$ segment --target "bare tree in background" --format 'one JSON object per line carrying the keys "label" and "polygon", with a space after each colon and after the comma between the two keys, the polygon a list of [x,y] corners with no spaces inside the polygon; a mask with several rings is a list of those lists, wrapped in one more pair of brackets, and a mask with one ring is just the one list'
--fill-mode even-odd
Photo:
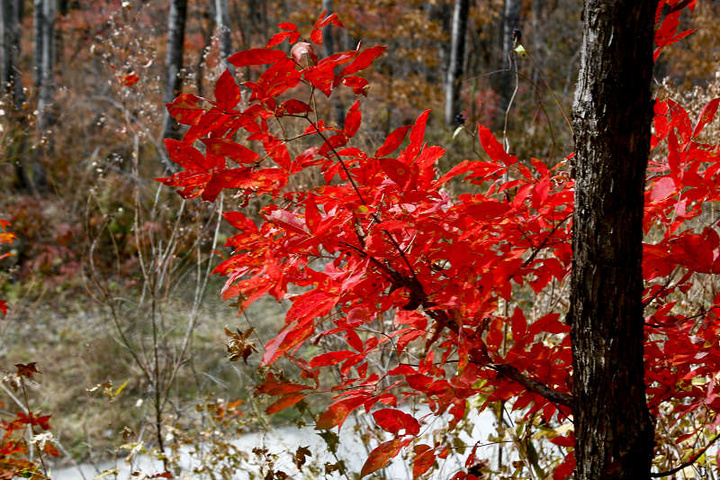
{"label": "bare tree in background", "polygon": [[[168,37],[166,59],[166,78],[164,98],[164,103],[170,103],[181,92],[182,82],[183,55],[184,51],[185,28],[187,15],[187,0],[170,0],[170,7],[168,19]],[[179,125],[166,111],[162,138],[179,138],[181,133],[178,131]],[[171,168],[166,162],[165,169]]]}
{"label": "bare tree in background", "polygon": [[227,58],[232,54],[232,48],[229,7],[228,0],[215,0],[215,21],[217,34],[220,46],[220,52],[224,67],[231,69],[232,65],[227,62]]}
{"label": "bare tree in background", "polygon": [[[323,29],[323,51],[326,58],[336,52],[335,39],[333,35],[332,25],[328,23]],[[333,113],[333,117],[337,125],[342,128],[344,124],[344,106],[342,101],[336,94],[331,98]],[[322,0],[322,9],[326,12],[325,15],[329,15],[333,13],[333,5],[332,0]]]}
{"label": "bare tree in background", "polygon": [[1,6],[0,25],[2,29],[2,59],[0,77],[0,91],[12,99],[10,121],[7,126],[13,129],[12,142],[6,152],[6,156],[14,165],[16,186],[19,190],[31,192],[35,189],[30,169],[26,165],[26,135],[27,123],[23,107],[26,99],[22,84],[22,79],[19,61],[21,49],[20,38],[20,23],[22,12],[21,0],[2,0]]}
{"label": "bare tree in background", "polygon": [[452,125],[457,115],[460,114],[460,94],[461,80],[465,59],[468,14],[469,12],[469,0],[455,0],[453,15],[452,20],[450,57],[445,80],[445,121],[447,125]]}
{"label": "bare tree in background", "polygon": [[515,73],[517,57],[514,53],[515,36],[515,32],[520,32],[520,24],[521,0],[505,0],[502,30],[502,56],[501,72],[498,85],[499,89],[499,105],[500,113],[496,127],[499,128],[506,122],[504,118],[509,107],[515,86]]}
{"label": "bare tree in background", "polygon": [[38,91],[37,109],[38,113],[38,128],[41,135],[45,135],[48,129],[55,124],[55,116],[53,110],[53,100],[55,87],[54,80],[55,52],[55,27],[56,5],[55,0],[34,0],[34,11],[35,59],[35,84]]}
{"label": "bare tree in background", "polygon": [[14,107],[19,110],[21,108],[25,98],[22,86],[21,75],[18,63],[20,55],[20,32],[19,25],[21,10],[20,0],[2,0],[2,15],[0,15],[0,26],[2,30],[2,48],[1,79],[2,83],[1,90],[4,94],[8,94],[12,96]]}

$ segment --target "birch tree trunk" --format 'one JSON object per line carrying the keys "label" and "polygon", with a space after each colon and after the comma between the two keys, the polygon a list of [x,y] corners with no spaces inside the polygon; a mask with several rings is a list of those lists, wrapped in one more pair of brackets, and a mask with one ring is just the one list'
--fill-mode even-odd
{"label": "birch tree trunk", "polygon": [[[170,0],[170,7],[168,21],[168,38],[166,58],[166,77],[164,99],[164,103],[170,103],[181,92],[182,82],[181,72],[183,67],[183,61],[185,30],[185,26],[187,14],[187,0]],[[171,116],[169,116],[166,111],[162,138],[180,138],[179,126]]]}
{"label": "birch tree trunk", "polygon": [[456,115],[461,114],[460,98],[461,78],[463,74],[463,68],[465,60],[467,29],[467,25],[469,10],[469,0],[455,0],[453,15],[452,20],[450,57],[446,76],[445,87],[445,121],[447,125],[453,125]]}
{"label": "birch tree trunk", "polygon": [[233,53],[232,49],[230,21],[229,7],[228,0],[215,0],[215,24],[220,46],[220,52],[223,63],[226,68],[230,69],[232,66],[226,59]]}
{"label": "birch tree trunk", "polygon": [[570,308],[569,318],[573,352],[575,453],[577,462],[575,478],[579,480],[649,480],[653,449],[654,427],[646,404],[643,358],[644,335],[642,257],[644,182],[650,142],[650,126],[652,115],[650,84],[652,74],[655,0],[584,0],[584,35],[581,53],[581,63],[573,110],[576,157],[576,187]]}
{"label": "birch tree trunk", "polygon": [[55,116],[52,109],[54,93],[55,39],[55,19],[56,9],[55,0],[35,0],[34,18],[35,34],[35,84],[38,90],[38,100],[37,104],[38,118],[38,128],[41,135],[45,135],[47,131],[55,122]]}

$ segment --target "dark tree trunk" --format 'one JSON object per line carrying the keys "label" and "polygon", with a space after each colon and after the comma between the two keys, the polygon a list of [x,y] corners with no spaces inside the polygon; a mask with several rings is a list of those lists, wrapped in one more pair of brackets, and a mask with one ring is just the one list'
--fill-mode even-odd
{"label": "dark tree trunk", "polygon": [[514,54],[514,30],[520,30],[521,0],[505,0],[502,29],[502,56],[501,73],[499,77],[499,107],[500,113],[496,127],[504,126],[506,113],[510,103],[515,87],[515,70],[517,67],[517,55]]}
{"label": "dark tree trunk", "polygon": [[[187,15],[187,0],[170,0],[170,8],[168,20],[168,38],[166,58],[166,78],[164,99],[165,103],[170,103],[181,92],[182,82],[181,72],[183,67],[183,61],[185,30],[185,26]],[[179,126],[175,120],[166,113],[163,132],[163,138],[180,138]]]}
{"label": "dark tree trunk", "polygon": [[27,192],[33,192],[33,184],[29,170],[26,166],[26,137],[27,123],[24,112],[25,94],[23,90],[19,63],[20,55],[20,20],[22,16],[22,0],[2,0],[2,11],[0,17],[0,26],[2,26],[2,66],[0,91],[4,94],[12,97],[12,107],[11,124],[16,133],[12,135],[13,141],[7,153],[8,159],[13,162],[15,169],[15,184],[18,189]]}
{"label": "dark tree trunk", "polygon": [[[332,25],[329,24],[323,28],[323,52],[326,57],[335,53],[337,49],[333,32]],[[335,95],[331,98],[333,114],[332,115],[335,122],[340,128],[343,128],[345,115],[343,102],[338,95]],[[332,0],[322,0],[322,8],[328,16],[334,12]]]}
{"label": "dark tree trunk", "polygon": [[469,9],[469,0],[455,0],[452,21],[450,56],[446,77],[445,86],[445,121],[448,126],[454,123],[456,115],[460,114],[460,94],[461,80],[465,58],[467,30],[467,25]]}
{"label": "dark tree trunk", "polygon": [[643,362],[642,247],[643,191],[650,140],[653,34],[656,0],[585,0],[581,66],[573,110],[576,153],[576,185],[570,315],[573,361],[574,426],[576,438],[576,478],[580,480],[649,479],[653,447],[653,425],[646,403]]}
{"label": "dark tree trunk", "polygon": [[2,0],[2,15],[0,15],[0,20],[2,28],[2,51],[1,78],[2,84],[0,88],[4,94],[8,94],[12,96],[14,105],[17,110],[20,110],[25,99],[21,79],[21,75],[18,63],[20,55],[20,32],[19,28],[20,18],[20,0]]}

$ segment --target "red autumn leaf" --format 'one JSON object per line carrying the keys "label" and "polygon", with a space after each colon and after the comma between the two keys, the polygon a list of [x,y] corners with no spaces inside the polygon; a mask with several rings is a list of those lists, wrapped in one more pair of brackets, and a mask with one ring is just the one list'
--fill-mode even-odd
{"label": "red autumn leaf", "polygon": [[359,107],[359,101],[356,101],[352,106],[348,112],[345,119],[344,126],[344,133],[346,138],[352,138],[357,132],[361,123],[362,116]]}
{"label": "red autumn leaf", "polygon": [[236,67],[241,67],[257,65],[264,65],[274,63],[280,60],[286,59],[287,55],[283,51],[279,50],[264,48],[255,48],[231,54],[228,58],[228,61]]}
{"label": "red autumn leaf", "polygon": [[387,466],[393,458],[397,456],[403,446],[403,442],[401,438],[396,438],[389,441],[381,443],[369,453],[368,457],[363,466],[361,472],[361,478]]}
{"label": "red autumn leaf", "polygon": [[380,166],[390,179],[403,189],[410,179],[411,171],[410,167],[398,160],[391,158],[386,158],[381,160],[380,161]]}
{"label": "red autumn leaf", "polygon": [[715,98],[706,104],[701,112],[692,134],[692,137],[696,137],[703,129],[707,124],[713,121],[719,105],[720,105],[720,98]]}
{"label": "red autumn leaf", "polygon": [[293,115],[298,114],[303,114],[311,111],[311,107],[306,103],[300,100],[296,99],[291,99],[282,103],[278,109],[278,114],[280,115],[289,114]]}
{"label": "red autumn leaf", "polygon": [[264,48],[271,48],[276,46],[281,43],[287,38],[290,44],[297,42],[300,37],[300,35],[295,24],[289,23],[279,23],[278,27],[286,31],[275,34],[268,42]]}
{"label": "red autumn leaf", "polygon": [[350,76],[343,78],[341,83],[353,89],[353,91],[356,95],[360,95],[367,96],[369,89],[369,81],[361,77],[355,76]]}
{"label": "red autumn leaf", "polygon": [[251,164],[256,163],[259,159],[259,154],[242,145],[235,142],[228,138],[207,138],[202,140],[206,147],[208,153],[219,156],[229,158],[236,163],[241,164]]}
{"label": "red autumn leaf", "polygon": [[400,127],[390,133],[381,147],[377,149],[375,153],[375,157],[380,158],[386,156],[396,150],[404,140],[408,132],[413,126],[406,126]]}
{"label": "red autumn leaf", "polygon": [[431,110],[427,110],[419,115],[412,127],[409,137],[409,143],[406,149],[406,157],[411,161],[413,161],[422,148],[426,126]]}
{"label": "red autumn leaf", "polygon": [[492,160],[500,161],[507,166],[517,163],[517,157],[508,154],[497,140],[490,130],[479,124],[478,129],[479,139],[485,151]]}
{"label": "red autumn leaf", "polygon": [[146,478],[174,478],[174,477],[171,473],[166,471],[167,472],[164,472],[152,475]]}
{"label": "red autumn leaf", "polygon": [[326,430],[342,425],[350,413],[365,402],[366,397],[362,396],[353,396],[351,397],[342,399],[335,402],[329,406],[327,410],[320,415],[316,424],[316,429],[321,430]]}
{"label": "red autumn leaf", "polygon": [[279,381],[275,375],[271,373],[268,373],[264,382],[256,388],[256,392],[262,394],[273,396],[281,396],[296,393],[310,388],[309,386],[300,384]]}
{"label": "red autumn leaf", "polygon": [[349,358],[358,356],[358,354],[354,352],[347,350],[339,351],[330,352],[323,354],[317,356],[310,360],[310,366],[315,367],[313,368],[320,367],[329,366],[338,364]]}
{"label": "red autumn leaf", "polygon": [[266,412],[269,415],[276,413],[293,406],[305,398],[306,393],[292,393],[283,396],[267,407]]}
{"label": "red autumn leaf", "polygon": [[418,478],[427,472],[433,465],[435,461],[435,456],[434,449],[428,445],[424,444],[418,444],[413,449],[414,453],[413,462],[413,477],[414,479]]}
{"label": "red autumn leaf", "polygon": [[379,46],[375,46],[364,50],[358,54],[352,62],[346,67],[345,67],[341,73],[342,76],[350,75],[365,69],[380,55],[387,49],[387,47]]}
{"label": "red autumn leaf", "polygon": [[658,201],[665,200],[669,196],[677,191],[673,177],[663,177],[654,183],[650,196],[650,200],[654,201]]}
{"label": "red autumn leaf", "polygon": [[261,361],[261,365],[269,365],[273,363],[279,358],[308,339],[313,332],[313,327],[312,323],[306,323],[299,325],[291,325],[282,330],[279,334],[268,342],[265,347],[265,352]]}
{"label": "red autumn leaf", "polygon": [[177,121],[182,124],[189,125],[196,123],[203,115],[205,110],[199,105],[202,99],[196,95],[188,94],[181,94],[166,106],[170,115]]}
{"label": "red autumn leaf", "polygon": [[140,77],[134,72],[132,72],[128,74],[123,76],[122,79],[121,83],[125,86],[130,87],[137,83],[140,79]]}
{"label": "red autumn leaf", "polygon": [[309,235],[309,233],[305,228],[304,222],[299,219],[296,215],[286,210],[280,209],[276,209],[269,213],[266,217],[268,220],[284,229],[289,233],[299,234],[305,236]]}
{"label": "red autumn leaf", "polygon": [[216,101],[217,107],[218,108],[225,111],[229,111],[235,108],[238,104],[241,98],[240,90],[232,74],[227,70],[225,70],[216,82],[214,93]]}
{"label": "red autumn leaf", "polygon": [[7,306],[6,301],[2,300],[0,300],[0,310],[6,317],[7,313]]}
{"label": "red autumn leaf", "polygon": [[418,435],[420,431],[420,424],[413,416],[399,410],[390,408],[385,408],[374,412],[373,417],[378,425],[384,430],[392,434],[397,435],[401,430],[405,430],[404,435]]}

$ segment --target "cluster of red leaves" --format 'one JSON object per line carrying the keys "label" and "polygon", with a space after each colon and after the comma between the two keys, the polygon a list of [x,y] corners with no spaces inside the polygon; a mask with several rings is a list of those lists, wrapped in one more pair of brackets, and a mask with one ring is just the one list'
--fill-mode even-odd
{"label": "cluster of red leaves", "polygon": [[[0,427],[4,432],[0,442],[0,478],[9,480],[18,477],[38,479],[46,478],[37,460],[31,461],[30,448],[36,448],[28,444],[27,432],[47,431],[51,429],[49,422],[51,416],[29,411],[27,413],[17,412],[14,418],[10,421],[0,420]],[[39,372],[34,361],[33,363],[16,365],[18,379],[22,382],[26,379],[32,380],[35,374]],[[45,442],[42,446],[42,454],[60,457],[59,452],[51,442]]]}
{"label": "cluster of red leaves", "polygon": [[[11,223],[4,219],[0,219],[0,245],[13,243],[16,237],[14,233],[7,231]],[[0,300],[0,311],[3,315],[7,315],[7,305],[5,300]],[[6,252],[4,253],[0,253],[0,261],[12,255],[12,252]]]}
{"label": "cluster of red leaves", "polygon": [[[300,39],[294,24],[279,24],[282,30],[263,48],[239,52],[228,59],[237,67],[266,66],[257,79],[242,84],[251,93],[247,105],[241,102],[241,89],[228,71],[217,82],[214,101],[184,94],[167,106],[171,114],[189,129],[182,141],[167,140],[168,154],[184,170],[160,181],[179,188],[182,195],[213,201],[224,188],[242,197],[259,194],[274,199],[256,220],[234,210],[224,215],[238,233],[226,242],[234,251],[215,271],[227,277],[223,299],[237,298],[241,310],[266,294],[291,302],[282,330],[266,344],[261,363],[270,365],[285,357],[302,369],[301,383],[289,382],[269,374],[257,392],[277,398],[267,411],[271,414],[292,406],[314,392],[334,392],[335,400],[317,419],[317,429],[340,427],[351,412],[363,407],[390,437],[371,452],[361,472],[364,476],[386,466],[402,449],[414,442],[413,475],[419,478],[449,453],[449,445],[417,443],[425,423],[397,408],[408,396],[425,401],[434,415],[449,414],[451,429],[464,417],[468,398],[484,393],[488,402],[512,400],[513,407],[550,422],[565,420],[570,413],[568,398],[571,379],[571,348],[561,305],[538,317],[514,297],[519,291],[546,295],[568,278],[571,262],[570,236],[574,185],[562,163],[551,170],[535,158],[523,163],[507,153],[487,128],[477,127],[485,158],[462,161],[443,175],[436,167],[445,150],[424,142],[430,112],[422,112],[413,124],[396,129],[373,153],[351,145],[362,119],[359,100],[350,107],[342,129],[313,118],[313,92],[331,93],[344,85],[364,95],[368,81],[355,75],[382,53],[382,46],[342,52],[316,62],[312,44],[303,44],[301,57],[269,48]],[[720,297],[690,316],[674,300],[689,289],[695,275],[720,272],[720,239],[714,222],[699,229],[704,203],[720,200],[718,148],[694,140],[714,117],[719,102],[714,100],[693,126],[686,112],[672,100],[656,104],[654,147],[665,144],[669,155],[651,166],[647,193],[646,230],[659,240],[647,244],[644,265],[647,280],[648,328],[647,351],[649,398],[655,414],[663,401],[674,405],[676,416],[698,408],[720,409],[714,387],[720,367],[715,316]],[[679,38],[673,12],[682,2],[668,0],[658,35],[658,49]],[[568,452],[553,478],[567,478],[574,469],[572,432],[550,440]],[[302,189],[288,188],[290,177],[311,168],[321,171],[324,184]],[[336,348],[308,358],[302,347],[331,337]],[[474,184],[474,192],[450,198],[446,184],[452,180]],[[385,372],[370,367],[379,352],[392,353],[395,363]],[[321,386],[320,370],[331,367],[340,371],[339,384]],[[319,45],[323,26],[338,19],[321,17],[309,38]],[[305,123],[300,135],[287,135],[288,127]],[[710,379],[704,386],[690,383],[698,375]],[[287,147],[293,140],[302,147],[296,154]],[[557,394],[551,402],[546,390]],[[468,478],[461,471],[454,478]]]}

